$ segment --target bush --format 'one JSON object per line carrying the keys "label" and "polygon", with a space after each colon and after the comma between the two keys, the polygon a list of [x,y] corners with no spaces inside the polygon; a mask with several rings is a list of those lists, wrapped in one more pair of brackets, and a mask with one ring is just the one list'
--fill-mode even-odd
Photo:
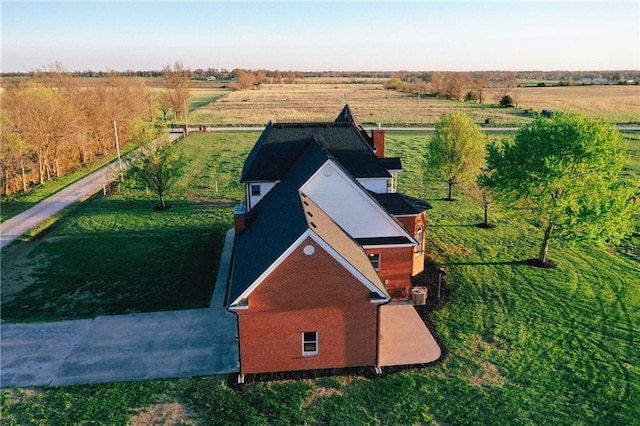
{"label": "bush", "polygon": [[504,108],[509,108],[514,107],[514,103],[512,98],[508,95],[504,95],[500,101],[500,106]]}

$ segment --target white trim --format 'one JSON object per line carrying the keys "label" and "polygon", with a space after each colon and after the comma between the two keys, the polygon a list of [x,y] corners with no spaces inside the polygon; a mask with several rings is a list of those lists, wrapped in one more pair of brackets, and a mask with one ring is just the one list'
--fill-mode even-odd
{"label": "white trim", "polygon": [[[305,332],[301,332],[302,344],[302,355],[305,356],[315,356],[319,354],[319,333],[316,329],[316,331]],[[314,351],[309,351],[305,350],[305,344],[307,343],[312,343],[316,346]],[[305,340],[305,334],[308,334],[307,333],[311,334],[311,333],[315,334],[315,338],[313,341],[309,340]]]}
{"label": "white trim", "polygon": [[382,245],[363,245],[361,246],[365,249],[388,248],[404,248],[413,247],[417,246],[417,244],[409,243],[404,243],[402,244],[392,245],[388,244]]}
{"label": "white trim", "polygon": [[249,306],[247,305],[232,305],[228,307],[228,310],[231,311],[235,312],[241,310],[245,310],[249,309]]}
{"label": "white trim", "polygon": [[234,307],[240,300],[248,298],[249,294],[277,268],[295,249],[301,245],[301,244],[309,235],[310,230],[308,229],[304,232],[273,262],[253,283],[230,304],[230,307]]}
{"label": "white trim", "polygon": [[359,281],[371,292],[375,292],[381,296],[381,300],[376,300],[376,303],[385,302],[391,299],[384,293],[356,268],[343,257],[332,247],[327,243],[316,233],[312,229],[307,229],[287,249],[242,293],[229,305],[229,310],[248,309],[247,305],[237,305],[242,299],[247,299],[252,292],[278,267],[309,237],[313,240]]}

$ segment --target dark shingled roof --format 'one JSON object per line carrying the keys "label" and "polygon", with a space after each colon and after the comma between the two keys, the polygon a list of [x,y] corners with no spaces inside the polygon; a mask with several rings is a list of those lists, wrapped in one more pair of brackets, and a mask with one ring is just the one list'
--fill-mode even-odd
{"label": "dark shingled roof", "polygon": [[388,158],[381,158],[380,160],[384,165],[387,170],[402,170],[402,166],[401,159],[398,157],[390,157]]}
{"label": "dark shingled roof", "polygon": [[371,139],[353,117],[347,105],[334,122],[320,123],[269,123],[245,161],[240,182],[275,181],[281,180],[291,166],[312,141],[318,142],[330,158],[334,159],[344,167],[354,178],[363,178],[390,177],[386,162],[375,156],[371,146]]}
{"label": "dark shingled roof", "polygon": [[[283,179],[247,214],[247,228],[236,237],[233,265],[228,296],[228,304],[232,303],[253,283],[305,232],[312,227],[317,234],[334,248],[351,264],[355,267],[376,286],[381,294],[386,294],[386,289],[365,254],[356,241],[336,224],[308,198],[306,206],[301,200],[299,189],[329,158],[318,144],[310,143]],[[304,210],[310,210],[314,216],[311,220]]]}
{"label": "dark shingled roof", "polygon": [[390,214],[395,216],[404,215],[415,215],[431,209],[433,206],[422,200],[399,193],[383,193],[381,194],[370,192],[374,199]]}
{"label": "dark shingled roof", "polygon": [[264,197],[247,215],[247,227],[236,239],[233,266],[228,298],[229,303],[235,300],[298,238],[309,228],[300,200],[298,190],[303,183],[323,164],[327,161],[327,157],[317,144],[308,144],[307,148],[279,184],[269,191]]}

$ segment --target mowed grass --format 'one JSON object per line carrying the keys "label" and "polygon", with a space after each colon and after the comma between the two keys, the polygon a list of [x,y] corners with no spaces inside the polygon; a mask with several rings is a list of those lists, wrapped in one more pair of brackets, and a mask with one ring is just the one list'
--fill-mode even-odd
{"label": "mowed grass", "polygon": [[[216,425],[251,424],[307,424],[350,425],[370,424],[531,425],[638,425],[640,393],[640,262],[610,249],[553,242],[549,254],[560,265],[555,269],[536,269],[521,262],[537,253],[541,232],[504,207],[494,209],[490,219],[499,226],[489,231],[473,226],[481,220],[482,210],[468,199],[463,191],[456,192],[457,202],[445,202],[446,186],[421,174],[421,162],[429,133],[387,133],[387,156],[402,156],[404,169],[400,181],[400,191],[431,202],[427,235],[429,255],[444,266],[452,293],[448,306],[433,314],[434,324],[448,354],[440,364],[372,379],[356,376],[339,376],[316,379],[253,384],[238,392],[229,388],[224,377],[213,377],[2,392],[3,424],[61,424],[64,418],[116,425],[136,421],[157,412],[155,419],[166,418],[160,407],[175,406],[190,413],[175,423]],[[150,212],[154,199],[138,192],[118,200],[97,198],[86,203],[128,202],[141,204],[137,216],[166,219],[174,211],[195,216],[193,225],[184,226],[192,242],[205,235],[221,235],[229,227],[231,216],[217,216],[216,200],[240,198],[243,190],[235,181],[225,182],[226,176],[237,176],[246,152],[259,134],[214,133],[191,136],[180,143],[186,155],[193,159],[191,185],[183,184],[170,212]],[[176,266],[185,262],[185,248],[164,251],[164,261]],[[165,234],[173,226],[164,221],[148,223],[144,235]],[[58,237],[57,245],[72,231],[62,224],[46,237]],[[215,252],[203,255],[212,269]],[[630,153],[637,149],[639,141],[631,137]],[[640,173],[631,159],[629,173]],[[199,216],[198,208],[213,212]],[[82,223],[72,211],[71,220]],[[199,219],[207,225],[194,225]]]}
{"label": "mowed grass", "polygon": [[208,306],[225,233],[232,225],[232,207],[243,195],[242,187],[235,176],[243,157],[257,136],[250,134],[229,136],[220,134],[212,140],[203,135],[195,135],[180,142],[181,151],[188,160],[187,170],[168,197],[171,210],[159,212],[152,209],[158,203],[153,194],[114,184],[114,195],[104,196],[100,193],[88,201],[73,205],[54,226],[32,241],[6,248],[2,254],[2,319],[6,321],[44,321],[93,317],[97,315],[202,307]]}
{"label": "mowed grass", "polygon": [[444,115],[461,110],[481,125],[489,117],[493,126],[520,126],[531,121],[533,114],[524,110],[538,111],[545,109],[579,112],[614,123],[627,123],[640,124],[640,86],[605,86],[529,87],[515,88],[511,94],[515,98],[518,108],[501,108],[496,105],[493,89],[485,89],[485,103],[461,102],[402,93],[383,89],[383,80],[346,81],[338,78],[333,84],[327,80],[302,79],[299,84],[263,84],[260,89],[230,92],[190,114],[189,122],[216,125],[265,125],[268,121],[305,120],[333,120],[345,104],[349,104],[363,125],[373,126],[379,123],[388,127],[399,126],[403,127],[432,126]]}

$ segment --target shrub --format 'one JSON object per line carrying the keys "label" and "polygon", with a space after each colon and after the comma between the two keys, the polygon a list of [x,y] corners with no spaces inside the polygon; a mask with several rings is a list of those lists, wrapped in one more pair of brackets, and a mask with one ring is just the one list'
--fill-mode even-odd
{"label": "shrub", "polygon": [[509,108],[514,107],[514,103],[512,98],[508,95],[506,95],[502,97],[500,101],[500,106],[504,108]]}

